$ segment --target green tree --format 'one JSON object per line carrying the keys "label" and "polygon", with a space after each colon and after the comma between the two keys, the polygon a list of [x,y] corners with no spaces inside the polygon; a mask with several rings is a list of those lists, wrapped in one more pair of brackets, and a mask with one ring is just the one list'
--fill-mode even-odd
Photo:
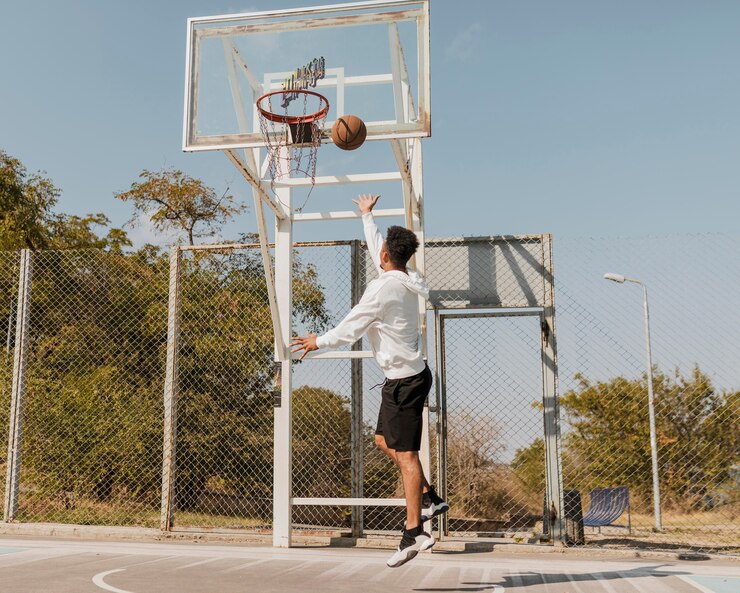
{"label": "green tree", "polygon": [[[168,254],[152,244],[131,252],[128,237],[102,214],[72,216],[52,212],[58,192],[50,181],[27,175],[21,163],[3,153],[2,218],[0,222],[0,248],[16,249],[21,247],[46,248],[35,252],[24,430],[22,518],[140,524],[142,515],[132,514],[132,508],[157,509],[162,447],[162,400],[167,331]],[[196,507],[204,490],[215,489],[264,500],[271,499],[274,386],[273,337],[262,263],[257,249],[184,257],[182,283],[177,503],[180,510]],[[182,210],[160,208],[159,229],[169,224],[188,233],[190,241],[238,211],[228,195],[219,200],[202,183],[174,172],[159,175],[160,189],[174,179],[185,188],[177,197]],[[329,317],[315,268],[294,260],[294,319],[316,332],[325,327]],[[17,253],[7,251],[0,270],[1,312],[6,321],[17,284]],[[330,391],[317,396],[309,389],[305,402],[315,397],[326,401],[324,418],[330,423],[346,424],[346,410]],[[348,463],[343,453],[333,461],[332,484],[338,485]],[[131,190],[152,189],[156,173]],[[0,366],[0,384],[7,385],[9,366]],[[30,214],[19,223],[14,214],[23,206]],[[101,514],[91,519],[89,507],[94,504]],[[296,402],[300,411],[304,397],[299,392]],[[304,442],[318,443],[307,434]]]}
{"label": "green tree", "polygon": [[52,217],[52,211],[58,200],[60,190],[40,172],[29,174],[25,166],[17,159],[0,150],[0,249],[10,250],[23,248],[36,249],[47,247],[50,240],[49,223]]}
{"label": "green tree", "polygon": [[[175,230],[185,232],[190,245],[193,245],[196,238],[212,235],[219,226],[224,224],[245,209],[244,205],[237,204],[233,197],[226,192],[219,197],[216,192],[202,181],[175,169],[165,169],[158,172],[143,170],[139,177],[144,181],[133,183],[129,190],[115,195],[119,200],[132,202],[136,211],[149,217],[155,228],[161,231]],[[130,221],[135,224],[136,215]]]}
{"label": "green tree", "polygon": [[[737,417],[730,412],[737,399],[737,393],[722,393],[714,389],[708,376],[695,367],[688,378],[678,372],[672,377],[660,372],[654,372],[654,389],[656,412],[656,427],[663,499],[667,508],[699,508],[714,490],[729,478],[731,468],[739,462]],[[582,487],[589,488],[628,484],[635,498],[649,505],[652,482],[646,379],[632,380],[620,377],[604,382],[592,382],[578,374],[578,386],[564,394],[561,403],[572,429],[565,437],[565,448],[577,466]]]}
{"label": "green tree", "polygon": [[317,387],[305,386],[295,390],[293,394],[293,475],[294,491],[298,496],[315,497],[327,496],[336,497],[350,497],[351,474],[350,439],[351,414],[348,400],[327,389]]}
{"label": "green tree", "polygon": [[[228,255],[206,254],[183,261],[182,304],[178,454],[178,508],[195,509],[203,492],[216,483],[222,491],[254,498],[270,498],[272,491],[273,404],[276,395],[273,334],[265,280],[258,250],[245,250]],[[297,261],[294,270],[294,307],[296,318],[317,331],[325,327],[328,318],[323,293],[313,268]]]}
{"label": "green tree", "polygon": [[511,466],[516,475],[531,495],[541,497],[545,490],[545,444],[543,438],[537,438],[527,447],[523,447],[516,450]]}
{"label": "green tree", "polygon": [[[50,239],[48,247],[59,249],[73,249],[96,248],[121,254],[124,248],[132,247],[132,243],[123,229],[110,227],[110,220],[102,213],[81,216],[62,214],[56,214],[49,220],[48,225]],[[107,233],[103,235],[98,234],[96,227]]]}

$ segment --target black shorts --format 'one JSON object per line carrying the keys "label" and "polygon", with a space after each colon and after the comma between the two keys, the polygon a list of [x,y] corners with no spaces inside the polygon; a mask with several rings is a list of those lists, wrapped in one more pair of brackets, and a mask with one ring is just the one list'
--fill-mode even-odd
{"label": "black shorts", "polygon": [[422,431],[422,416],[424,404],[432,384],[432,375],[428,365],[423,371],[416,375],[400,379],[387,379],[382,388],[382,399],[378,419],[377,428],[375,434],[383,435],[387,446],[392,449],[404,452],[419,451],[421,443]]}

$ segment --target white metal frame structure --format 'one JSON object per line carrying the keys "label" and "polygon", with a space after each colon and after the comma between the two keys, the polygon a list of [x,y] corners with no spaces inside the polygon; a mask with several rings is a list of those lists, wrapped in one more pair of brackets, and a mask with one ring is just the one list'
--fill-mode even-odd
{"label": "white metal frame structure", "polygon": [[[544,467],[546,480],[547,530],[556,542],[565,538],[565,521],[561,464],[558,389],[558,372],[552,239],[549,234],[539,235],[503,236],[436,239],[427,243],[427,257],[430,263],[427,278],[430,288],[430,307],[434,310],[436,374],[435,378],[438,445],[437,450],[438,483],[442,497],[447,496],[447,384],[444,325],[445,319],[530,316],[539,318],[541,337],[543,432],[545,447]],[[438,536],[441,540],[450,532],[447,515],[440,517]],[[445,261],[445,266],[434,265],[439,260]],[[486,278],[482,285],[474,277]],[[458,272],[449,273],[451,267]]]}
{"label": "white metal frame structure", "polygon": [[[429,0],[381,0],[369,2],[189,19],[188,28],[183,146],[185,151],[222,150],[251,186],[275,339],[275,360],[280,366],[280,400],[274,410],[273,546],[290,548],[292,505],[384,506],[405,504],[404,499],[332,498],[293,498],[292,493],[292,362],[288,344],[292,336],[293,224],[302,222],[343,220],[361,217],[358,213],[349,211],[294,212],[292,190],[312,184],[310,179],[300,178],[283,179],[270,183],[254,103],[263,93],[280,88],[278,83],[288,72],[267,73],[261,82],[253,74],[230,37],[245,27],[279,29],[279,25],[229,25],[234,20],[257,20],[269,17],[291,17],[284,24],[290,28],[344,26],[348,24],[387,23],[392,72],[346,78],[341,70],[327,69],[327,77],[318,85],[337,87],[337,115],[343,115],[343,91],[349,85],[392,84],[396,121],[368,122],[368,140],[383,140],[389,142],[398,170],[381,172],[323,176],[315,178],[315,187],[383,182],[401,184],[403,203],[395,208],[374,210],[375,217],[402,217],[406,227],[415,232],[421,244],[413,265],[424,274],[423,172],[421,139],[430,135],[429,58]],[[199,72],[196,67],[200,41],[204,35],[221,37],[233,104],[239,127],[239,134],[199,137],[197,133],[198,85]],[[419,106],[415,106],[397,25],[399,19],[416,19],[418,35]],[[349,351],[310,353],[305,360],[336,358],[372,358],[372,352],[354,349]],[[274,215],[274,271],[269,242],[266,209]],[[426,303],[419,299],[421,343],[426,345]],[[423,468],[428,473],[430,464],[427,434],[421,452]],[[243,96],[239,73],[245,76],[251,96]],[[357,9],[357,15],[350,17],[335,14]],[[198,30],[203,23],[209,27]],[[424,426],[428,432],[428,417]]]}

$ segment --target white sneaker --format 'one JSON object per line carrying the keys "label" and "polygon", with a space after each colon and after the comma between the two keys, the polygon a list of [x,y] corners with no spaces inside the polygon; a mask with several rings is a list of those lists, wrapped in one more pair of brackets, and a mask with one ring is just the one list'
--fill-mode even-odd
{"label": "white sneaker", "polygon": [[433,487],[431,487],[429,492],[423,494],[421,516],[423,522],[429,521],[433,518],[447,512],[449,509],[449,504],[438,496]]}
{"label": "white sneaker", "polygon": [[434,538],[428,533],[424,532],[414,537],[404,530],[402,539],[397,550],[386,563],[388,566],[393,568],[401,566],[412,559],[421,551],[431,549],[435,543]]}

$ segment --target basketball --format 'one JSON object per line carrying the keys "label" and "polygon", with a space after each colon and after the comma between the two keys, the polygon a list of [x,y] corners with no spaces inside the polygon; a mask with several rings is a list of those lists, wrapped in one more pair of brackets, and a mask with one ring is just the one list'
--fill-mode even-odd
{"label": "basketball", "polygon": [[352,115],[344,115],[337,119],[332,126],[331,135],[334,144],[341,149],[346,150],[354,150],[361,146],[366,139],[367,131],[365,124],[359,117]]}

